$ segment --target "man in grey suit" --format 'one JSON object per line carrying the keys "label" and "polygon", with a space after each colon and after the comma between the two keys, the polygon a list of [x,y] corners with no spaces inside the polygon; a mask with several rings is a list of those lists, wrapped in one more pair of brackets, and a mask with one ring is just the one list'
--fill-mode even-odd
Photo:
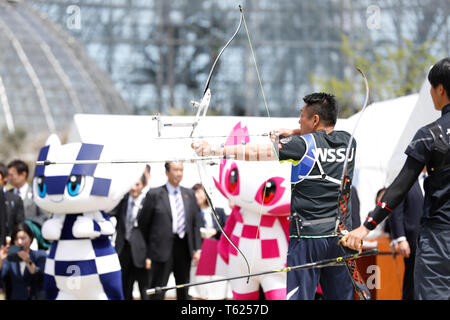
{"label": "man in grey suit", "polygon": [[8,180],[10,184],[14,187],[13,193],[17,195],[22,199],[25,213],[25,219],[31,220],[32,222],[37,223],[40,227],[48,217],[48,213],[42,210],[34,204],[32,188],[27,181],[29,173],[29,169],[27,164],[21,160],[14,160],[8,164]]}
{"label": "man in grey suit", "polygon": [[[168,182],[163,186],[150,190],[145,198],[139,223],[143,228],[147,244],[147,257],[151,263],[152,280],[150,288],[166,286],[170,275],[173,270],[176,284],[189,283],[189,277],[191,262],[197,263],[200,256],[201,240],[200,232],[201,218],[200,209],[197,204],[194,191],[180,186],[184,170],[183,163],[167,162],[165,166]],[[177,300],[189,300],[187,288],[177,289]],[[164,293],[151,296],[152,300],[164,299]]]}

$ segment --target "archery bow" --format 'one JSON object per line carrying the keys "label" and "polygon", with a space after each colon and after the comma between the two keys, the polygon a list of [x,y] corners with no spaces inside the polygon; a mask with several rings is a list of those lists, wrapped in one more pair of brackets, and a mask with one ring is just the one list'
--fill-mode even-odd
{"label": "archery bow", "polygon": [[287,272],[298,270],[303,270],[308,269],[329,267],[336,266],[341,266],[345,264],[349,261],[353,261],[359,258],[378,254],[378,249],[372,249],[360,253],[358,252],[346,255],[339,257],[327,259],[295,266],[278,269],[274,269],[266,271],[244,275],[236,276],[232,277],[199,282],[182,284],[173,286],[159,287],[148,289],[146,292],[148,295],[157,294],[170,290],[174,289],[178,289],[214,283],[220,282],[240,279],[276,273]]}
{"label": "archery bow", "polygon": [[[190,137],[193,137],[194,132],[196,129],[200,120],[200,115],[204,120],[210,101],[211,95],[209,87],[212,76],[218,61],[224,51],[236,36],[240,29],[242,24],[244,24],[245,29],[257,76],[264,103],[268,117],[270,118],[270,114],[258,67],[249,32],[245,18],[243,9],[239,4],[240,16],[239,24],[235,32],[219,53],[213,64],[208,76],[203,93],[204,95],[201,102],[191,102],[192,105],[198,108],[198,109]],[[249,275],[251,271],[251,267],[246,257],[237,246],[235,246],[220,224],[209,193],[211,193],[214,188],[209,184],[205,184],[202,176],[206,174],[205,168],[201,165],[202,161],[198,161],[197,166],[202,184],[203,185],[207,200],[213,212],[213,216],[222,232],[222,233],[232,246],[239,252],[246,262]],[[259,214],[260,220],[257,230],[257,237],[258,237],[261,221],[262,213],[262,209],[264,205],[264,201],[262,201]],[[264,186],[263,196],[266,194],[267,180]],[[260,136],[270,136],[267,134],[263,134]],[[278,153],[274,150],[275,156]],[[256,252],[255,248],[251,251]],[[246,281],[249,282],[249,276]],[[253,262],[254,254],[253,256],[252,260]],[[273,144],[271,145],[275,148]]]}
{"label": "archery bow", "polygon": [[[354,135],[359,122],[368,104],[370,91],[367,79],[364,73],[361,69],[357,68],[364,80],[366,91],[365,100],[361,112],[350,137],[346,152],[340,186],[338,201],[338,217],[336,221],[335,233],[340,236],[345,236],[348,232],[345,222],[348,212],[348,205],[351,189],[351,180],[348,175],[349,157],[354,139]],[[345,264],[350,276],[356,292],[361,299],[370,300],[371,296],[369,290],[365,284],[354,260],[348,260]],[[357,252],[346,247],[340,243],[341,247],[345,253],[349,253],[351,254]]]}
{"label": "archery bow", "polygon": [[[191,102],[191,105],[195,106],[198,108],[189,138],[194,138],[194,134],[200,122],[200,120],[205,118],[210,102],[211,96],[211,92],[209,88],[210,82],[218,61],[225,50],[234,39],[239,31],[241,27],[243,19],[242,14],[237,28],[232,36],[221,50],[213,63],[206,82],[203,92],[203,97],[200,103],[196,102]],[[225,231],[220,223],[218,215],[212,202],[211,195],[214,188],[208,180],[203,178],[207,175],[203,165],[204,161],[201,160],[196,162],[199,175],[207,200],[213,214],[213,217],[223,235],[236,251],[241,255],[245,262],[250,275],[250,266],[246,256],[243,253],[234,243]],[[199,138],[201,135],[198,135]],[[247,281],[248,283],[249,277]]]}

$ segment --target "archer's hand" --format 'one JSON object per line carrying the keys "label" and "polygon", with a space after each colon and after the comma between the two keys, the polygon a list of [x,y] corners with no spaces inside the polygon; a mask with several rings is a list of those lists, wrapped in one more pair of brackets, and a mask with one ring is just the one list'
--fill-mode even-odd
{"label": "archer's hand", "polygon": [[270,136],[271,140],[273,143],[277,142],[281,139],[296,135],[297,134],[295,129],[290,129],[283,128],[279,129],[270,131]]}
{"label": "archer's hand", "polygon": [[341,239],[341,243],[345,246],[349,247],[350,249],[357,250],[361,250],[361,244],[363,239],[367,236],[370,231],[369,229],[368,229],[363,225],[352,231],[346,235]]}
{"label": "archer's hand", "polygon": [[209,156],[211,153],[211,148],[210,144],[207,141],[203,140],[199,140],[201,141],[196,141],[191,144],[191,146],[195,151],[198,156]]}

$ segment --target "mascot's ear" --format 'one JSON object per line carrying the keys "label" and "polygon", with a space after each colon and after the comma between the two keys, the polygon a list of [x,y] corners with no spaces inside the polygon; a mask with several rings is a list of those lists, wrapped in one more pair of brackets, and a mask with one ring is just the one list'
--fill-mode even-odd
{"label": "mascot's ear", "polygon": [[57,135],[55,134],[51,134],[48,138],[45,145],[57,146],[61,146],[61,142]]}

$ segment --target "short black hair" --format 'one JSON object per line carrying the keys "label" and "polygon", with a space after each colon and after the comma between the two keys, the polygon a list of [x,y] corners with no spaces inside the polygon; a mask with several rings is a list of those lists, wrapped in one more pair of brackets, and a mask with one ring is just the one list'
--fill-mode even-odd
{"label": "short black hair", "polygon": [[29,172],[29,168],[27,164],[24,161],[20,160],[12,160],[8,165],[8,169],[12,167],[14,167],[17,171],[19,175],[23,173],[24,172],[26,172],[26,178],[28,178]]}
{"label": "short black hair", "polygon": [[447,95],[450,99],[450,57],[446,57],[435,64],[430,70],[428,75],[428,79],[433,88],[436,88],[441,83]]}
{"label": "short black hair", "polygon": [[338,110],[338,105],[336,100],[334,96],[330,94],[320,92],[318,93],[314,93],[304,96],[303,100],[311,111],[311,116],[315,114],[319,115],[320,119],[325,125],[332,126],[336,125]]}

